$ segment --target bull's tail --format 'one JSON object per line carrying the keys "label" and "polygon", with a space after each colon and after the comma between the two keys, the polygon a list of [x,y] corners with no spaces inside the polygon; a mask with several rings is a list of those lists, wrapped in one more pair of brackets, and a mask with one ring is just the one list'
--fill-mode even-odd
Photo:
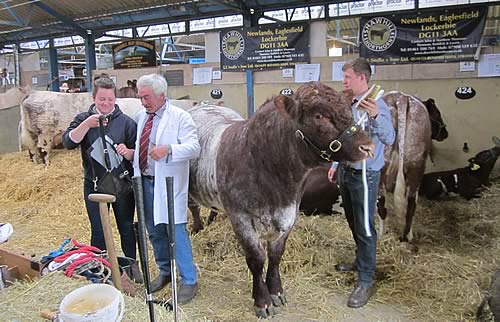
{"label": "bull's tail", "polygon": [[403,233],[405,225],[405,216],[407,207],[406,188],[404,173],[404,158],[405,146],[406,126],[407,112],[409,105],[409,98],[405,97],[403,101],[398,101],[396,105],[397,109],[397,124],[396,126],[398,143],[398,152],[399,160],[395,186],[394,191],[394,208],[397,220],[398,227],[400,227]]}

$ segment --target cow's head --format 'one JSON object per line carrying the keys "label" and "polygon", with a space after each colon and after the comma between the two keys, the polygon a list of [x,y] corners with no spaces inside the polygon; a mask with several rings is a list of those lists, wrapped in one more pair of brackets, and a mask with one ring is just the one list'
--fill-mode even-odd
{"label": "cow's head", "polygon": [[482,151],[478,153],[473,157],[468,160],[469,164],[469,168],[471,172],[479,177],[481,184],[487,184],[488,182],[489,176],[491,173],[500,154],[500,146],[495,146],[495,147]]}
{"label": "cow's head", "polygon": [[336,91],[332,88],[319,82],[314,82],[303,85],[297,89],[292,98],[282,95],[275,97],[275,105],[283,107],[293,119],[297,128],[296,135],[298,139],[304,141],[308,148],[325,161],[335,160],[340,161],[346,160],[351,161],[358,161],[372,156],[374,148],[372,141],[354,122],[350,106],[352,94],[348,95]]}
{"label": "cow's head", "polygon": [[448,132],[446,128],[446,125],[443,120],[440,112],[435,103],[434,99],[430,98],[428,100],[423,102],[426,107],[428,111],[429,117],[431,122],[432,138],[433,139],[439,142],[445,140],[448,136]]}
{"label": "cow's head", "polygon": [[496,137],[498,136],[494,136],[493,135],[492,140],[496,147],[500,148],[500,138]]}

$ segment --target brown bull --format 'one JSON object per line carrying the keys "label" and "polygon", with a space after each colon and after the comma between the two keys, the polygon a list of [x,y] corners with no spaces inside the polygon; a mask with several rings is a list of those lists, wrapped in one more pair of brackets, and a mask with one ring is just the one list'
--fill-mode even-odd
{"label": "brown bull", "polygon": [[[354,126],[350,106],[350,100],[326,85],[319,83],[310,83],[301,86],[292,97],[279,95],[265,102],[251,119],[245,121],[235,112],[227,108],[207,105],[194,108],[189,111],[197,125],[201,148],[201,155],[190,163],[190,195],[197,202],[206,207],[226,212],[244,252],[247,264],[253,276],[253,287],[252,294],[257,316],[266,317],[273,314],[274,307],[287,303],[280,276],[279,266],[288,237],[296,221],[305,178],[311,169],[326,162],[321,156],[328,159],[357,161],[372,155],[373,145],[367,135]],[[268,265],[266,277],[262,277],[266,258]],[[341,146],[337,140],[342,140]]]}

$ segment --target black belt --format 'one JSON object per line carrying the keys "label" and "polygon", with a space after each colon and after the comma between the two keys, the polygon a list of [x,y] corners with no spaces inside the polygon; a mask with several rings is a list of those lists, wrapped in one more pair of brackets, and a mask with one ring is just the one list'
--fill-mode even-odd
{"label": "black belt", "polygon": [[155,179],[155,177],[153,176],[146,175],[142,175],[142,177],[147,179],[152,180],[154,181]]}
{"label": "black belt", "polygon": [[[343,166],[343,170],[346,172],[349,172],[355,174],[362,174],[362,169],[357,169],[346,166]],[[368,169],[365,171],[370,172],[379,172],[375,170],[370,170]]]}
{"label": "black belt", "polygon": [[362,170],[349,167],[343,167],[343,170],[347,172],[350,172],[356,174],[362,174]]}

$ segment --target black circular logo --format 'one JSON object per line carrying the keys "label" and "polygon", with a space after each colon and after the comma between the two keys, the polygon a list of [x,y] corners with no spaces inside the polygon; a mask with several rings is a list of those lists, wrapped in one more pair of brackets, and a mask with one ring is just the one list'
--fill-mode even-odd
{"label": "black circular logo", "polygon": [[362,30],[362,40],[364,45],[369,49],[373,51],[384,51],[391,47],[394,43],[396,39],[397,32],[395,24],[390,20],[384,17],[376,17],[366,22]]}
{"label": "black circular logo", "polygon": [[458,99],[462,99],[464,100],[473,98],[476,94],[476,92],[472,87],[468,87],[464,86],[462,87],[458,87],[455,93],[455,95]]}
{"label": "black circular logo", "polygon": [[290,88],[284,88],[280,90],[280,94],[283,95],[289,96],[293,95],[293,90]]}
{"label": "black circular logo", "polygon": [[222,98],[223,94],[223,93],[221,89],[212,89],[210,93],[211,98],[214,99],[218,99]]}
{"label": "black circular logo", "polygon": [[226,33],[222,38],[222,42],[221,47],[222,47],[222,51],[225,57],[231,60],[235,60],[239,58],[243,54],[245,46],[245,42],[243,37],[241,33],[235,30],[233,30]]}

